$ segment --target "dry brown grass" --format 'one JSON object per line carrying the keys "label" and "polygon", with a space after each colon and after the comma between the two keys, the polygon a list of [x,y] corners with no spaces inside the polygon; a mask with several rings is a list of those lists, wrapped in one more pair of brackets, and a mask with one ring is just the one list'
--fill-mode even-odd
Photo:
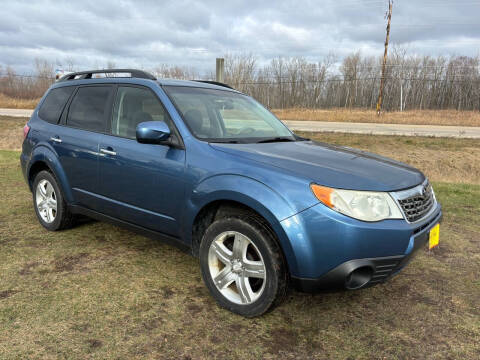
{"label": "dry brown grass", "polygon": [[374,110],[369,110],[355,109],[349,110],[336,108],[334,109],[309,109],[291,108],[289,109],[274,109],[273,111],[281,120],[299,120],[316,121],[339,122],[376,123],[403,124],[430,125],[445,125],[468,126],[480,126],[480,111],[474,111],[438,110],[416,110],[400,112],[386,112],[378,116]]}
{"label": "dry brown grass", "polygon": [[21,146],[23,139],[23,127],[28,119],[11,117],[0,116],[0,149],[7,150],[21,150]]}
{"label": "dry brown grass", "polygon": [[[424,250],[398,275],[385,284],[359,291],[312,295],[290,292],[286,301],[273,311],[258,319],[244,319],[218,307],[202,283],[197,260],[174,248],[105,223],[85,222],[68,231],[48,232],[39,225],[32,207],[32,197],[22,177],[18,151],[0,150],[0,187],[3,191],[0,213],[0,359],[59,358],[100,359],[344,359],[403,359],[478,359],[480,332],[479,313],[480,291],[480,225],[474,221],[480,215],[480,185],[434,182],[436,194],[443,207],[445,217],[441,227],[440,246],[430,253]],[[307,135],[321,141],[360,148],[396,158],[418,167],[434,180],[480,183],[480,140],[316,133]],[[0,149],[20,149],[24,119],[0,117]]]}
{"label": "dry brown grass", "polygon": [[18,160],[19,152],[0,150],[0,187],[3,193],[0,214],[0,359],[287,359],[478,359],[480,339],[480,281],[480,225],[475,220],[480,212],[480,185],[433,183],[445,215],[440,234],[440,246],[433,251],[420,250],[416,258],[398,275],[385,284],[358,291],[313,295],[290,292],[286,301],[273,311],[257,319],[244,319],[218,307],[201,280],[198,261],[177,249],[105,223],[85,222],[68,231],[48,232],[37,222],[32,205],[32,196],[23,180]]}
{"label": "dry brown grass", "polygon": [[421,170],[433,181],[437,181],[453,183],[461,183],[480,184],[480,140],[472,139],[456,139],[429,137],[386,136],[357,134],[323,133],[300,133],[304,136],[319,141],[338,145],[351,147],[382,155],[411,165]]}
{"label": "dry brown grass", "polygon": [[35,99],[30,99],[12,98],[0,93],[0,108],[24,109],[34,109],[38,103],[40,99],[41,98]]}

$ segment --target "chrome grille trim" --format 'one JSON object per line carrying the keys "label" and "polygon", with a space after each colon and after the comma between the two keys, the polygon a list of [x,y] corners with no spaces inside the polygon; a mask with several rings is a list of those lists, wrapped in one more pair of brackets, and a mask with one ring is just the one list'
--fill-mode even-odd
{"label": "chrome grille trim", "polygon": [[431,214],[436,209],[436,199],[432,188],[427,178],[423,183],[415,187],[405,190],[390,193],[393,198],[403,213],[405,220],[409,223],[415,223],[422,220]]}

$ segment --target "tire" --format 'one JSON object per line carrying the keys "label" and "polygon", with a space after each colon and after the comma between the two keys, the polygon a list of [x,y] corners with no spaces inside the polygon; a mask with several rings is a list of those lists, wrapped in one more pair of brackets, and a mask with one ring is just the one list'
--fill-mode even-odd
{"label": "tire", "polygon": [[66,229],[72,226],[74,218],[68,208],[61,190],[55,177],[48,171],[40,171],[35,177],[32,188],[33,202],[36,215],[41,225],[50,231],[54,231]]}
{"label": "tire", "polygon": [[280,303],[285,297],[288,286],[288,274],[281,250],[271,232],[257,216],[242,216],[236,217],[227,217],[216,220],[207,228],[200,246],[200,262],[202,277],[208,289],[219,305],[237,314],[247,317],[260,316]]}

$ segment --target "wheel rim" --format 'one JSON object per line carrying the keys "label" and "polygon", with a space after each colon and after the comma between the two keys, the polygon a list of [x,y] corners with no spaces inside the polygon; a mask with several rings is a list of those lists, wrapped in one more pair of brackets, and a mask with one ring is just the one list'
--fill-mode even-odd
{"label": "wheel rim", "polygon": [[208,263],[211,277],[215,285],[222,295],[230,301],[237,304],[247,305],[256,301],[262,294],[264,290],[267,277],[265,265],[259,250],[251,240],[246,236],[238,232],[232,231],[220,233],[213,241],[210,246],[208,256]]}
{"label": "wheel rim", "polygon": [[43,179],[37,184],[35,199],[36,197],[36,204],[38,212],[43,221],[47,223],[51,223],[55,220],[57,213],[57,199],[54,188],[51,183],[47,180]]}

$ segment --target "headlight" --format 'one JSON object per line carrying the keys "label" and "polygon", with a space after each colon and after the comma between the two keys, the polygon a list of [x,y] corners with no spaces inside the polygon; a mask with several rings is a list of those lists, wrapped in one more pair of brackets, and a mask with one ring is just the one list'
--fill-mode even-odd
{"label": "headlight", "polygon": [[312,184],[311,189],[315,196],[324,204],[334,210],[350,217],[365,221],[378,221],[386,219],[403,219],[403,216],[399,208],[388,192],[383,192],[357,191],[330,188],[318,185]]}

